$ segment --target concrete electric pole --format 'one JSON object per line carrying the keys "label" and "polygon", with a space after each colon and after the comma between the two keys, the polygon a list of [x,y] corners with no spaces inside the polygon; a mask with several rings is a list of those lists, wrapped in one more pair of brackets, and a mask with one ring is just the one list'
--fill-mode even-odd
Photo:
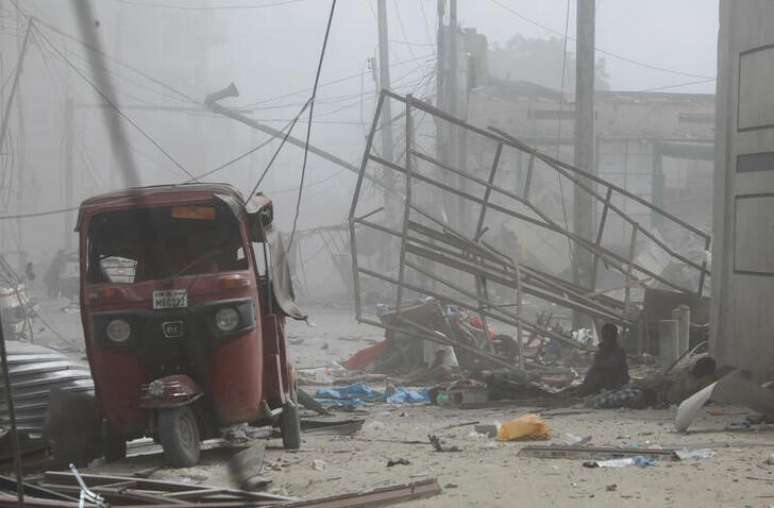
{"label": "concrete electric pole", "polygon": [[[389,38],[386,0],[377,0],[379,56],[378,64],[379,72],[379,89],[384,90],[390,90]],[[390,121],[392,117],[391,106],[391,99],[386,99],[382,105],[381,136],[382,157],[389,161],[394,161],[394,155],[393,134]],[[384,174],[384,204],[388,221],[397,220],[396,201],[393,196],[395,183],[392,172],[388,170]]]}
{"label": "concrete electric pole", "polygon": [[[576,166],[587,172],[595,172],[594,149],[594,116],[595,38],[595,0],[577,0],[576,87],[575,125],[574,130],[575,140],[574,161]],[[574,189],[574,233],[585,239],[592,240],[594,231],[594,205],[591,195],[576,185]],[[574,282],[582,287],[591,288],[591,279],[593,259],[591,253],[575,247],[573,254],[573,268]],[[584,325],[576,312],[573,323],[576,327]],[[583,178],[580,180],[593,187],[593,183]]]}

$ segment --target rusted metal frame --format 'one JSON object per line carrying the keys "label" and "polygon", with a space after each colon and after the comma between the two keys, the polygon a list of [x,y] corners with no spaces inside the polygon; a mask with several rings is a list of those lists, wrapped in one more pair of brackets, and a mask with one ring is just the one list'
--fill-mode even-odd
{"label": "rusted metal frame", "polygon": [[[509,197],[524,205],[543,220],[543,222],[531,218],[507,208],[490,203],[489,207],[507,215],[527,221],[554,231],[565,236],[571,240],[581,244],[581,248],[592,243],[575,235],[563,228],[544,213],[529,201],[522,198],[515,194],[501,188],[487,184],[486,182],[451,166],[437,161],[431,157],[415,151],[414,155],[441,168],[471,180],[478,184],[496,191]],[[477,197],[458,190],[427,178],[426,182],[448,191],[466,198],[469,200],[483,205],[483,200]],[[613,252],[608,255],[614,256]],[[681,292],[686,289],[680,288]],[[396,168],[399,172],[402,169]],[[626,273],[621,269],[622,273]]]}
{"label": "rusted metal frame", "polygon": [[494,187],[494,182],[503,148],[503,143],[498,143],[493,160],[484,194],[482,208],[478,220],[476,228],[475,238],[476,242],[481,236],[487,210],[487,206],[490,198],[491,192]]}
{"label": "rusted metal frame", "polygon": [[528,163],[527,173],[525,181],[524,189],[523,190],[522,197],[525,201],[529,199],[529,194],[531,187],[532,180],[534,168],[535,153],[531,151],[530,156]]}
{"label": "rusted metal frame", "polygon": [[[599,296],[595,295],[593,297],[571,282],[534,268],[519,263],[520,271],[526,271],[527,275],[522,279],[528,283],[530,278],[535,279],[545,287],[572,293],[583,300],[606,307],[615,308],[622,307],[621,302],[617,300],[603,295]],[[513,259],[500,251],[486,241],[482,241],[481,244],[494,254],[498,256],[503,260],[496,263],[505,266],[513,266]]]}
{"label": "rusted metal frame", "polygon": [[[413,285],[407,284],[408,288],[417,292],[434,298],[443,302],[447,302],[474,312],[478,309],[473,305],[466,302],[460,301],[424,288],[420,288]],[[529,328],[531,326],[544,336],[556,339],[571,346],[588,351],[592,349],[574,341],[570,338],[557,334],[550,330],[543,329],[525,321],[525,325]],[[513,326],[517,326],[517,321],[513,315],[499,309],[502,314],[496,314],[487,310],[487,314],[494,319]],[[364,274],[393,284],[397,284],[397,279],[364,268],[360,268],[360,272]],[[360,322],[368,324],[374,324],[374,322],[361,317]],[[441,283],[448,285],[450,282],[441,280]],[[380,324],[376,326],[380,326],[386,328],[386,325]],[[475,295],[471,297],[475,300]]]}
{"label": "rusted metal frame", "polygon": [[[552,287],[557,290],[565,292],[570,294],[579,300],[586,302],[590,307],[599,306],[606,308],[614,306],[619,308],[620,304],[615,300],[608,298],[609,302],[603,302],[590,298],[584,293],[580,291],[569,283],[557,278],[546,277],[547,280],[541,280],[540,276],[535,276],[536,273],[544,276],[546,275],[529,267],[528,271],[533,272],[532,277],[546,286],[548,291]],[[456,258],[463,257],[454,252],[452,252],[413,238],[411,239],[417,243],[422,243],[426,246],[437,251],[441,251]],[[491,266],[481,262],[479,268],[484,268],[488,270],[494,270],[503,273],[508,273],[504,269],[509,267],[504,264],[502,269],[497,266]],[[555,299],[551,300],[560,303],[565,300]],[[444,240],[440,237],[440,241]],[[551,283],[552,279],[555,282]]]}
{"label": "rusted metal frame", "polygon": [[[82,478],[90,488],[103,486],[121,481],[136,481],[135,489],[139,490],[169,493],[190,491],[192,485],[176,482],[110,475],[87,473],[81,473]],[[265,500],[277,502],[282,501],[295,501],[295,498],[260,492],[254,492],[225,488],[218,489],[224,494],[262,501]],[[78,484],[72,473],[61,471],[46,471],[44,475],[44,481],[48,488],[55,490],[62,486],[77,486]]]}
{"label": "rusted metal frame", "polygon": [[594,174],[581,169],[555,158],[537,151],[533,149],[513,136],[495,127],[489,127],[489,130],[498,134],[509,145],[520,150],[533,153],[544,162],[554,167],[558,166],[578,174],[583,177],[612,189],[621,194],[659,213],[668,219],[696,234],[705,239],[709,238],[709,235],[666,211],[654,205],[641,197],[636,195],[617,185],[611,183]]}
{"label": "rusted metal frame", "polygon": [[[601,242],[606,224],[610,204],[612,196],[612,188],[608,187],[605,196],[603,209],[598,228],[595,243],[597,246],[601,246]],[[598,273],[599,256],[595,254],[594,257],[592,269],[592,292],[596,290]]]}
{"label": "rusted metal frame", "polygon": [[[669,254],[673,257],[692,267],[697,270],[702,271],[702,266],[689,259],[673,250],[646,229],[640,228],[641,232]],[[595,190],[576,179],[559,168],[554,166],[555,170],[569,179],[576,185],[585,190],[600,201],[604,199]],[[613,204],[608,204],[609,209],[617,213],[627,222],[633,226],[639,223],[633,219],[627,214]]]}
{"label": "rusted metal frame", "polygon": [[[486,311],[486,314],[493,319],[514,326],[518,328],[521,324],[529,331],[534,334],[550,337],[571,346],[588,351],[587,347],[574,341],[569,337],[565,337],[550,330],[544,329],[536,324],[523,319],[519,320],[516,315],[505,311],[499,308],[494,308],[500,313]],[[475,300],[476,296],[465,289],[458,286],[450,281],[438,277],[434,274],[426,272],[420,267],[412,264],[412,268],[428,277],[469,298]],[[474,305],[445,296],[428,291],[423,290],[422,292],[441,301],[446,301],[458,306],[475,312],[476,308]],[[387,276],[382,279],[390,281]],[[382,278],[374,273],[373,276]]]}
{"label": "rusted metal frame", "polygon": [[[407,251],[419,256],[444,264],[448,266],[473,275],[481,274],[480,275],[506,287],[513,289],[517,289],[516,282],[510,279],[507,272],[499,273],[486,272],[478,267],[460,260],[450,259],[435,252],[415,246],[409,245]],[[549,291],[545,292],[540,290],[534,286],[528,285],[524,292],[540,298],[569,308],[583,311],[608,319],[620,320],[621,316],[607,309],[601,309],[596,306],[589,306],[578,303],[566,298],[558,298],[557,295]],[[472,296],[473,300],[478,298],[476,296]]]}
{"label": "rusted metal frame", "polygon": [[525,281],[529,282],[534,279],[536,281],[547,289],[553,288],[554,289],[569,292],[578,298],[603,307],[618,308],[624,309],[620,301],[602,294],[590,294],[585,292],[578,286],[572,283],[551,275],[547,273],[525,265],[520,265],[520,270],[527,275],[523,275]]}
{"label": "rusted metal frame", "polygon": [[711,245],[711,238],[705,238],[705,253],[704,258],[702,264],[703,269],[700,274],[699,283],[698,281],[697,297],[700,298],[703,296],[703,293],[705,281],[705,272],[707,272],[707,258],[706,254],[709,250]]}
{"label": "rusted metal frame", "polygon": [[640,229],[638,224],[635,224],[632,228],[629,250],[629,258],[630,260],[627,273],[626,281],[624,305],[624,315],[627,319],[630,313],[631,297],[631,290],[630,286],[632,270],[634,263],[634,258],[636,251],[636,245],[637,235]]}
{"label": "rusted metal frame", "polygon": [[[537,220],[504,207],[490,203],[489,207],[512,217],[531,223],[572,239],[592,253],[601,252],[600,256],[616,269],[625,275],[626,271],[623,266],[627,261],[624,257],[596,246],[592,242],[577,236],[563,229],[552,221],[548,223]],[[472,201],[481,203],[480,199],[418,173],[414,173],[414,178],[444,190],[466,197]],[[637,265],[636,270],[647,275],[680,292],[687,293],[686,289],[675,284],[644,268]],[[397,171],[405,173],[403,168],[378,157],[370,156],[372,160],[388,166]],[[412,210],[419,211],[425,217],[447,229],[448,227],[430,215],[413,205]]]}
{"label": "rusted metal frame", "polygon": [[[656,210],[665,217],[705,239],[710,238],[707,234],[665,211],[655,206],[639,196],[632,193],[593,174],[537,151],[509,134],[499,129],[492,127],[487,130],[481,129],[455,117],[423,101],[414,99],[412,102],[414,107],[424,111],[496,142],[503,142],[519,150],[533,154],[548,164],[554,166],[560,166],[581,176],[610,188],[652,210]],[[405,99],[396,94],[386,91],[387,95],[397,100],[405,102]]]}
{"label": "rusted metal frame", "polygon": [[400,315],[405,278],[405,264],[408,224],[411,208],[411,175],[412,171],[411,164],[411,153],[413,141],[413,137],[411,112],[412,96],[407,95],[405,105],[406,116],[405,131],[405,169],[404,173],[406,179],[405,192],[404,211],[401,235],[401,245],[399,257],[398,276],[399,283],[397,288],[396,311]]}
{"label": "rusted metal frame", "polygon": [[[474,239],[477,243],[483,233],[483,228],[488,204],[503,148],[502,143],[498,143],[488,178],[488,185],[484,192],[483,201],[475,232]],[[486,280],[480,277],[476,277],[476,290],[479,295],[479,300],[483,309],[485,305],[484,303],[489,301]],[[480,314],[482,321],[483,330],[488,330],[488,325],[484,315]]]}
{"label": "rusted metal frame", "polygon": [[358,221],[360,220],[364,220],[384,210],[383,206],[375,209],[359,217],[355,217],[354,219]]}
{"label": "rusted metal frame", "polygon": [[474,253],[478,256],[498,265],[506,265],[507,257],[496,252],[487,246],[486,242],[474,243],[467,239],[446,230],[442,232],[438,231],[414,221],[410,221],[409,228],[419,234],[423,235],[450,246],[465,251],[470,251]]}
{"label": "rusted metal frame", "polygon": [[352,263],[353,277],[353,290],[355,302],[355,306],[356,320],[362,315],[362,306],[360,296],[360,286],[358,276],[358,268],[357,247],[354,218],[362,187],[363,180],[366,172],[369,159],[368,157],[371,151],[376,130],[381,115],[381,111],[385,98],[384,94],[380,94],[372,122],[371,128],[368,135],[359,173],[353,195],[353,199],[350,208],[348,216],[350,239],[350,250]]}
{"label": "rusted metal frame", "polygon": [[[593,254],[597,252],[602,252],[601,256],[612,266],[625,275],[627,270],[623,267],[627,262],[626,258],[597,246],[592,242],[567,231],[549,219],[548,223],[537,220],[496,204],[490,203],[489,207],[512,217],[529,222],[569,238],[588,250]],[[463,196],[472,201],[481,204],[482,200],[475,196],[465,193],[447,185],[415,172],[414,178],[420,180],[447,191]],[[680,292],[687,293],[686,289],[675,284],[636,264],[637,270]],[[371,156],[376,161],[390,166],[397,171],[406,173],[403,168],[377,157]],[[448,227],[436,219],[423,212],[422,215],[448,229]],[[524,203],[528,206],[533,207],[528,203]],[[417,210],[416,206],[411,208]],[[618,263],[613,262],[615,259]]]}
{"label": "rusted metal frame", "polygon": [[518,320],[517,331],[517,346],[518,362],[519,368],[524,369],[525,365],[524,356],[524,350],[522,324],[523,320],[522,313],[523,304],[522,279],[520,264],[514,256],[513,261],[516,272],[516,298],[516,315]]}
{"label": "rusted metal frame", "polygon": [[[497,143],[503,140],[498,136],[489,131],[468,123],[428,103],[418,99],[413,99],[413,107],[464,129],[471,131],[484,137]],[[386,95],[404,103],[406,99],[398,95],[393,92],[385,91]]]}
{"label": "rusted metal frame", "polygon": [[[455,188],[424,175],[418,173],[414,173],[412,178],[430,184],[438,188],[446,191],[466,198],[478,204],[483,204],[483,200],[475,196],[466,193]],[[561,233],[561,229],[557,226],[543,222],[537,219],[532,218],[496,204],[490,202],[489,208],[506,214],[511,216]],[[371,156],[372,160],[388,166],[395,170],[405,174],[405,169],[394,164],[389,163],[383,159],[375,156]],[[434,222],[439,222],[438,220],[433,218]],[[416,210],[416,206],[411,208]]]}
{"label": "rusted metal frame", "polygon": [[[508,272],[493,273],[482,269],[465,261],[457,259],[451,259],[436,252],[411,245],[406,248],[411,253],[446,265],[464,272],[485,277],[497,283],[512,289],[516,289],[516,283],[509,278]],[[603,308],[597,305],[584,305],[573,301],[567,298],[560,298],[559,295],[549,291],[543,291],[538,287],[528,284],[525,290],[526,293],[557,304],[578,310],[591,313],[603,318],[619,320],[622,317],[609,309]]]}

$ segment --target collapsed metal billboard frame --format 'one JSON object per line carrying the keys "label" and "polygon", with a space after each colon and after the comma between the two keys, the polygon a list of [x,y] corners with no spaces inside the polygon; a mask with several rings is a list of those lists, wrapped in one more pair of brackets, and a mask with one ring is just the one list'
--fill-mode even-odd
{"label": "collapsed metal billboard frame", "polygon": [[[650,214],[663,217],[684,230],[699,237],[708,251],[711,239],[709,235],[631,192],[604,179],[540,152],[497,128],[481,129],[409,95],[404,97],[383,89],[380,95],[367,141],[348,217],[349,223],[356,313],[358,321],[385,328],[384,323],[363,316],[360,277],[367,276],[395,286],[398,293],[394,305],[399,315],[407,290],[479,313],[485,324],[488,317],[517,327],[519,363],[523,367],[522,330],[583,348],[570,337],[538,325],[522,317],[522,296],[532,295],[565,308],[582,312],[592,317],[629,325],[630,288],[647,280],[656,281],[677,292],[702,294],[708,273],[706,258],[698,263],[673,248],[613,203],[616,196],[632,200],[649,210]],[[486,230],[484,224],[488,211],[496,211],[506,216],[566,237],[574,248],[586,250],[593,258],[592,288],[584,288],[554,275],[528,266],[493,247],[481,238]],[[586,192],[602,206],[594,240],[581,237],[552,219],[530,200],[530,191],[537,160]],[[486,179],[453,166],[415,148],[413,116],[416,111],[496,143],[492,163]],[[378,182],[376,175],[366,175],[370,161],[403,175],[406,181],[404,193],[394,193],[403,199],[402,221],[396,225],[381,224],[370,219],[385,209],[380,207],[361,215],[356,215],[365,179]],[[481,207],[474,234],[469,238],[416,204],[412,195],[412,180],[429,185],[439,192],[455,196]],[[366,228],[400,240],[400,253],[397,277],[363,267],[358,261],[357,228]],[[404,152],[397,163],[373,152],[373,141],[384,100],[400,101],[405,107],[405,112],[392,118],[393,122],[403,117],[405,124]],[[639,238],[646,238],[667,254],[669,258],[696,272],[698,279],[697,288],[686,287],[638,263],[635,258],[635,248]],[[526,179],[521,193],[495,184],[501,154],[506,147],[528,155]],[[627,256],[604,247],[602,239],[610,213],[614,213],[631,227]],[[596,291],[600,262],[625,276],[626,281],[624,302]],[[484,188],[483,197],[448,184],[449,180],[418,172],[414,167],[415,160],[428,163],[442,172]],[[515,311],[511,312],[491,301],[486,290],[489,281],[516,291]],[[475,305],[406,280],[406,268],[473,301]],[[476,284],[475,291],[467,290],[438,271],[427,269],[431,265],[441,265],[474,276]],[[420,324],[406,321],[404,333],[442,343],[454,343],[450,338],[440,338],[431,330],[423,330]],[[528,208],[537,218],[530,216],[492,201],[493,195],[500,195]],[[429,265],[407,261],[407,253],[427,261]],[[412,217],[424,219],[424,225]]]}

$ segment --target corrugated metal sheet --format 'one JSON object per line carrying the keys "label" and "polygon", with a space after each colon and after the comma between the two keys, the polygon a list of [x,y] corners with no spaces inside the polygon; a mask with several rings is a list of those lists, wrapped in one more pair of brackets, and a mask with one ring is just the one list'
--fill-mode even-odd
{"label": "corrugated metal sheet", "polygon": [[[15,341],[7,341],[7,349],[8,361],[15,406],[17,424],[19,431],[32,434],[42,433],[45,423],[49,392],[56,387],[64,391],[93,393],[94,387],[87,364],[73,360],[61,353],[39,345]],[[0,427],[8,427],[9,421],[5,399],[5,387],[0,385]]]}

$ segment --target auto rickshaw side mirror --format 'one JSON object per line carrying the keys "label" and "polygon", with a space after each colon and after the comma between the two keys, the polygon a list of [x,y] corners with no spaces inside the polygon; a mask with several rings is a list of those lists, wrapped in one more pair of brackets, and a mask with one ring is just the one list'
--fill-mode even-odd
{"label": "auto rickshaw side mirror", "polygon": [[252,242],[266,242],[266,237],[265,232],[269,229],[273,221],[273,203],[268,197],[261,193],[257,193],[246,205],[246,210],[249,220],[251,239]]}

